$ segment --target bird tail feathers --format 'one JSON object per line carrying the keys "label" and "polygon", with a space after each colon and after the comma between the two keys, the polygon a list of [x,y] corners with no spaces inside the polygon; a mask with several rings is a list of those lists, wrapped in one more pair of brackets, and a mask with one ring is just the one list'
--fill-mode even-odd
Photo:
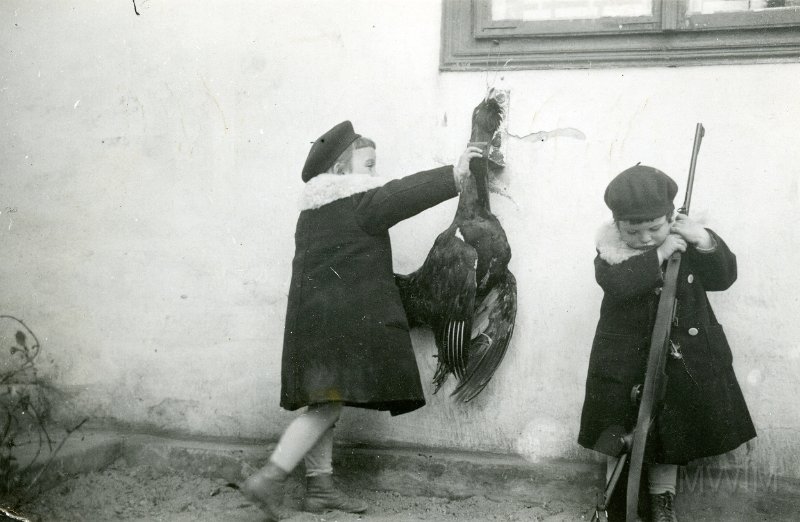
{"label": "bird tail feathers", "polygon": [[512,273],[506,269],[505,277],[486,296],[478,307],[473,324],[469,353],[469,363],[464,374],[452,394],[458,400],[468,402],[478,395],[486,386],[505,356],[513,332],[517,307],[516,292],[516,281]]}

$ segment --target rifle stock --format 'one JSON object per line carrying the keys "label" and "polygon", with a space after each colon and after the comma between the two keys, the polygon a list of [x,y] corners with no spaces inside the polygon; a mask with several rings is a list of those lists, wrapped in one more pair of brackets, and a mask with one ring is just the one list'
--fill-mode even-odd
{"label": "rifle stock", "polygon": [[[639,490],[646,445],[650,430],[665,393],[667,382],[665,370],[667,353],[670,342],[670,335],[676,307],[676,299],[677,281],[681,263],[681,252],[674,252],[668,260],[654,327],[651,337],[646,374],[639,407],[636,426],[633,433],[633,441],[631,451],[627,487],[626,522],[635,522],[638,516]],[[693,186],[697,159],[704,132],[703,124],[697,123],[684,204],[678,211],[688,216]]]}

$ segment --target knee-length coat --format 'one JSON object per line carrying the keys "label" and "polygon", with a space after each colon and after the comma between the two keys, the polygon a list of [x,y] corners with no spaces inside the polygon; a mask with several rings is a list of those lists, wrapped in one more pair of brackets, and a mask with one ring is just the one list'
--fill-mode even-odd
{"label": "knee-length coat", "polygon": [[[705,291],[721,291],[733,284],[737,276],[736,258],[721,238],[709,230],[716,244],[715,250],[703,253],[690,245],[682,259],[677,288],[677,315],[671,330],[671,341],[679,347],[682,358],[668,356],[666,371],[668,378],[663,406],[657,416],[650,460],[667,464],[684,464],[693,459],[721,454],[733,449],[757,435],[732,367],[732,354],[722,326],[717,321]],[[605,292],[591,352],[578,443],[585,447],[607,452],[598,442],[605,430],[617,425],[629,433],[635,426],[638,408],[630,399],[632,386],[643,383],[649,348],[663,277],[655,248],[645,252],[627,247],[614,224],[609,224],[599,235],[595,265],[596,280]]]}
{"label": "knee-length coat", "polygon": [[315,403],[341,401],[347,405],[403,413],[419,408],[425,401],[409,333],[409,326],[394,278],[389,230],[396,223],[457,195],[452,165],[390,181],[372,176],[355,174],[343,175],[319,174],[306,184],[295,236],[296,251],[293,261],[285,327],[282,366],[281,407],[291,410]]}

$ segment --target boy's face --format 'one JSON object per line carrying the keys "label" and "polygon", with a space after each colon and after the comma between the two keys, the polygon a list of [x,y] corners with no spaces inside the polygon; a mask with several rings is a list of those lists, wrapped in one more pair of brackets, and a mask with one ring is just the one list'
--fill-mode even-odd
{"label": "boy's face", "polygon": [[374,148],[370,147],[364,147],[353,150],[349,171],[345,173],[358,174],[366,174],[371,176],[375,176],[376,172],[375,168],[376,164],[376,153]]}
{"label": "boy's face", "polygon": [[659,218],[635,224],[622,220],[617,222],[617,227],[623,240],[629,247],[640,250],[647,250],[657,247],[662,244],[670,232],[670,223],[664,215]]}

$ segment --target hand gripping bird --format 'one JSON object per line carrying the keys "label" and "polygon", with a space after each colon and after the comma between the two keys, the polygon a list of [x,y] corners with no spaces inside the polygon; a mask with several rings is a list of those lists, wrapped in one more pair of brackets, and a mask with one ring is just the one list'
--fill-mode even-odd
{"label": "hand gripping bird", "polygon": [[497,218],[491,213],[489,197],[490,181],[488,177],[504,168],[502,157],[497,148],[490,154],[490,145],[498,148],[500,137],[499,128],[504,116],[505,92],[492,90],[473,111],[470,144],[485,148],[484,156],[470,160],[470,173],[462,188],[455,217],[449,227],[437,237],[423,265],[416,271],[407,275],[394,275],[411,327],[427,326],[432,328],[438,353],[438,364],[433,379],[436,393],[451,373],[459,381],[452,394],[457,400],[468,402],[484,389],[504,357],[513,331],[516,312],[516,279],[507,267],[512,254],[506,236]]}

